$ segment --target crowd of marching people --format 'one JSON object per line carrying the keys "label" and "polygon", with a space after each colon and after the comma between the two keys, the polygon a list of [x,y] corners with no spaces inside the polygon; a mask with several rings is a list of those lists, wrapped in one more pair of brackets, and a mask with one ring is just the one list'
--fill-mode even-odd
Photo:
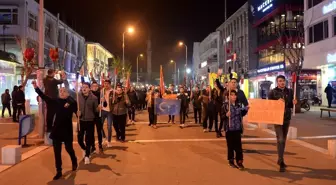
{"label": "crowd of marching people", "polygon": [[[248,101],[243,91],[238,88],[237,79],[232,78],[227,82],[222,84],[218,78],[214,84],[214,89],[209,86],[203,87],[203,84],[197,85],[191,90],[182,85],[178,86],[178,92],[175,92],[175,86],[171,85],[163,92],[151,85],[148,90],[137,90],[133,87],[124,87],[119,83],[112,85],[110,79],[106,79],[101,87],[91,75],[91,82],[85,82],[83,76],[79,91],[79,85],[74,89],[70,89],[65,72],[61,73],[61,80],[55,79],[55,71],[49,68],[47,77],[43,80],[44,90],[43,93],[35,81],[32,83],[38,96],[45,101],[47,110],[46,116],[47,126],[47,131],[53,142],[54,155],[57,172],[53,180],[56,180],[62,177],[62,169],[61,150],[63,142],[72,162],[72,168],[75,172],[78,166],[77,159],[73,146],[73,115],[77,116],[77,137],[78,143],[83,152],[83,159],[85,164],[90,164],[90,157],[96,152],[95,139],[95,130],[98,137],[98,152],[103,154],[105,142],[107,147],[111,147],[112,135],[112,126],[116,133],[116,140],[120,142],[126,142],[126,131],[127,119],[129,124],[134,124],[136,121],[135,114],[136,110],[148,110],[149,126],[156,128],[158,115],[155,110],[155,98],[162,98],[173,97],[178,100],[180,109],[178,122],[181,128],[185,128],[190,104],[193,108],[195,124],[199,124],[203,128],[203,132],[210,132],[214,130],[217,138],[223,137],[223,131],[224,131],[227,144],[227,158],[230,166],[234,168],[244,169],[243,160],[243,153],[241,140],[243,131],[243,117],[247,114],[249,107]],[[282,76],[277,77],[278,87],[271,91],[269,99],[285,101],[285,114],[284,125],[278,125],[275,129],[277,136],[278,152],[280,171],[285,171],[286,166],[283,157],[288,129],[290,121],[290,115],[291,109],[296,102],[293,99],[293,92],[285,86],[285,78]],[[175,115],[167,115],[167,122],[175,124]],[[103,128],[106,120],[107,126],[107,137]],[[64,83],[64,87],[59,88],[57,86]]]}

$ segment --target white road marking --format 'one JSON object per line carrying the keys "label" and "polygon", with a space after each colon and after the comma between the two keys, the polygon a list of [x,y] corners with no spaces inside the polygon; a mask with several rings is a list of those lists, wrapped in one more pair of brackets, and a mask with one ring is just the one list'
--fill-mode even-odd
{"label": "white road marking", "polygon": [[0,125],[18,125],[18,123],[10,122],[6,123],[0,123]]}
{"label": "white road marking", "polygon": [[298,137],[299,140],[310,139],[332,139],[336,138],[336,135],[325,135],[321,136],[310,136]]}

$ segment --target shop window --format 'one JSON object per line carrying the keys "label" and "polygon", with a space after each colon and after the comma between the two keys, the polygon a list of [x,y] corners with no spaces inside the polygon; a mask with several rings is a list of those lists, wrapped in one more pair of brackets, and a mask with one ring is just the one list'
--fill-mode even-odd
{"label": "shop window", "polygon": [[312,43],[320,41],[325,39],[328,38],[328,20],[321,22],[309,28],[309,43]]}
{"label": "shop window", "polygon": [[4,24],[13,25],[18,24],[18,9],[16,8],[12,9],[0,9],[0,24]]}
{"label": "shop window", "polygon": [[308,8],[311,8],[322,2],[324,0],[308,0]]}
{"label": "shop window", "polygon": [[333,19],[333,20],[334,30],[333,28],[334,32],[334,37],[336,34],[336,15]]}
{"label": "shop window", "polygon": [[37,16],[36,16],[29,12],[28,15],[28,27],[36,31],[37,31]]}

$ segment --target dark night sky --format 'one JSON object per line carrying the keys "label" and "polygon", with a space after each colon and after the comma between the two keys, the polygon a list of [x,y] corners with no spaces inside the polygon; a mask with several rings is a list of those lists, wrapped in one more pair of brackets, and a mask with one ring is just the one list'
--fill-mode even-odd
{"label": "dark night sky", "polygon": [[[159,64],[166,65],[170,59],[177,60],[181,68],[184,62],[185,50],[177,46],[177,41],[182,40],[187,43],[189,52],[188,53],[189,63],[191,63],[193,43],[201,41],[210,33],[214,31],[224,20],[224,0],[210,0],[206,1],[196,0],[56,0],[45,0],[45,8],[54,14],[60,13],[61,20],[65,22],[84,37],[88,41],[99,42],[112,53],[119,56],[122,56],[122,32],[126,29],[127,25],[134,25],[136,30],[135,34],[131,36],[126,36],[126,42],[125,57],[135,65],[136,58],[137,54],[146,52],[146,41],[150,32],[152,36],[152,44],[153,56],[152,54],[153,71],[159,71]],[[247,1],[245,0],[228,0],[228,17]]]}

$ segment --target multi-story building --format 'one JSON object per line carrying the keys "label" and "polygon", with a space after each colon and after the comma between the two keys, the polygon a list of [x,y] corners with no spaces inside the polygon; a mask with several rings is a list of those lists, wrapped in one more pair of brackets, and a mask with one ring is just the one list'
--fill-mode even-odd
{"label": "multi-story building", "polygon": [[303,0],[249,0],[251,19],[252,25],[254,29],[257,29],[257,46],[254,50],[258,56],[257,71],[249,70],[250,92],[251,97],[258,97],[265,98],[267,95],[270,89],[276,86],[276,76],[281,74],[290,76],[286,71],[291,71],[294,66],[298,66],[302,63],[303,41]]}
{"label": "multi-story building", "polygon": [[104,74],[105,77],[108,76],[112,77],[113,74],[108,74],[112,72],[110,71],[109,70],[109,62],[113,57],[113,55],[106,49],[98,43],[88,42],[86,44],[86,52],[87,50],[86,57],[86,62],[87,60],[86,66],[87,72],[92,73],[92,74],[96,80],[100,82],[101,80],[101,74]]}
{"label": "multi-story building", "polygon": [[[257,60],[257,56],[254,51],[256,47],[256,30],[251,28],[252,26],[249,21],[249,12],[248,3],[246,3],[241,7],[233,14],[221,25],[217,29],[220,33],[219,56],[219,60],[223,69],[225,74],[227,74],[230,66],[232,72],[236,72],[241,79],[248,76],[247,75],[248,70],[256,68]],[[242,89],[248,89],[248,81],[244,80],[240,85]]]}
{"label": "multi-story building", "polygon": [[[20,64],[23,64],[22,52],[27,48],[34,48],[37,54],[36,59],[38,58],[38,24],[39,4],[34,0],[0,0],[0,23],[3,33],[0,37],[0,45],[4,46],[3,50],[14,54]],[[75,79],[75,72],[84,60],[85,50],[85,39],[56,17],[46,10],[44,10],[45,22],[45,27],[44,34],[45,38],[44,53],[44,63],[46,68],[53,68],[54,65],[49,56],[49,49],[59,47],[59,62],[64,70],[69,73],[68,77],[73,80]],[[31,104],[36,104],[36,93],[30,88],[26,88],[26,98],[31,100]],[[14,84],[19,84],[21,79],[20,74],[16,74],[14,80]],[[60,65],[55,65],[56,69],[58,69]],[[26,85],[30,85],[29,81]],[[7,88],[12,89],[12,86]]]}
{"label": "multi-story building", "polygon": [[[326,97],[324,93],[324,89],[326,88],[327,84],[331,84],[336,91],[336,0],[304,0],[304,7],[305,11],[304,14],[305,42],[306,43],[303,67],[306,68],[310,68],[321,69],[321,75],[317,77],[318,89],[318,94],[322,96],[322,103],[327,106],[327,101]],[[335,107],[336,101],[336,93],[334,93],[332,103]]]}
{"label": "multi-story building", "polygon": [[219,53],[219,31],[209,34],[202,42],[198,43],[194,43],[193,60],[193,65],[195,80],[198,81],[208,79],[208,69],[212,72],[218,73],[217,72],[217,70],[219,66],[219,61],[218,57]]}

